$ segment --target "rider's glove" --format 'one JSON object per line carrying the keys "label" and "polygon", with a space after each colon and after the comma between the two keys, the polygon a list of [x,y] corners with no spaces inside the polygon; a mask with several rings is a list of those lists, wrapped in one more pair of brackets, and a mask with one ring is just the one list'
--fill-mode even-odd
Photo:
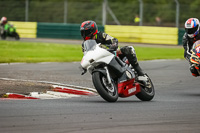
{"label": "rider's glove", "polygon": [[115,52],[117,50],[118,46],[118,40],[117,39],[113,39],[112,42],[111,47],[110,45],[110,49],[114,50]]}

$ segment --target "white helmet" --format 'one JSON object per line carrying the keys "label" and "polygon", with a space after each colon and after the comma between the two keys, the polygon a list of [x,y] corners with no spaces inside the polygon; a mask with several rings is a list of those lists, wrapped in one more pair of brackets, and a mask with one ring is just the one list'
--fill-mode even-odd
{"label": "white helmet", "polygon": [[190,38],[194,38],[199,32],[199,20],[196,18],[189,18],[185,23],[185,30],[187,34]]}
{"label": "white helmet", "polygon": [[8,23],[7,22],[7,18],[6,17],[2,17],[1,19],[1,23],[4,24]]}

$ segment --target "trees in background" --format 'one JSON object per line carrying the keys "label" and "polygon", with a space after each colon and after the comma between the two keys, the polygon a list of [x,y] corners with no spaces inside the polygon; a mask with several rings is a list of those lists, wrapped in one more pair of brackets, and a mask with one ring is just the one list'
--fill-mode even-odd
{"label": "trees in background", "polygon": [[[159,26],[175,26],[176,14],[176,4],[174,0],[143,0],[143,25],[148,25]],[[64,23],[64,0],[29,0],[28,13],[29,14],[28,21],[45,22]],[[91,19],[96,21],[98,24],[102,24],[102,4],[103,0],[67,0],[67,23],[80,23],[85,20]],[[110,8],[113,12],[122,25],[134,25],[134,18],[139,12],[139,0],[108,0],[108,4]],[[16,21],[25,21],[25,0],[0,0],[0,16],[6,16],[9,20]],[[183,26],[184,22],[190,17],[200,18],[198,11],[200,4],[200,0],[194,0],[190,1],[186,0],[179,0],[180,6],[180,16],[179,20],[180,26]],[[115,24],[115,23],[109,13],[107,13],[107,24]],[[160,25],[158,25],[157,19],[158,21],[160,18]]]}

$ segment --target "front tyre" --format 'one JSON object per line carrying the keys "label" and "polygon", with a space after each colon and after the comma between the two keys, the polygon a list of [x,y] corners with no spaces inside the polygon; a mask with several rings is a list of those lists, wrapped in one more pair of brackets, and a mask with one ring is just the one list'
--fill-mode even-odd
{"label": "front tyre", "polygon": [[153,98],[155,94],[155,92],[153,84],[151,80],[148,75],[145,75],[149,78],[145,85],[143,84],[144,83],[140,84],[141,91],[137,94],[136,93],[136,97],[142,101],[151,101]]}
{"label": "front tyre", "polygon": [[4,40],[6,39],[6,34],[4,33],[2,34],[1,35],[1,39]]}
{"label": "front tyre", "polygon": [[116,102],[118,98],[118,93],[116,85],[112,79],[112,83],[110,85],[108,82],[107,77],[100,72],[95,72],[92,74],[92,78],[94,86],[101,97],[108,102]]}

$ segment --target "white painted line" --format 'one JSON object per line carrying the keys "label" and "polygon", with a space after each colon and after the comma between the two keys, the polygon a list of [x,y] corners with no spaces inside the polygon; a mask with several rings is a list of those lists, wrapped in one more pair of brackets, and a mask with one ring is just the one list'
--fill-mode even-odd
{"label": "white painted line", "polygon": [[[0,63],[0,65],[16,65],[27,64],[31,64],[31,63],[27,63],[21,62],[22,63],[19,62],[17,63]],[[45,64],[58,63],[64,63],[62,62],[39,62],[37,63],[32,63],[33,64]],[[81,63],[79,62],[70,62],[73,63]]]}
{"label": "white painted line", "polygon": [[47,94],[54,95],[58,97],[64,97],[62,98],[70,97],[68,98],[76,97],[80,97],[80,95],[76,95],[72,94],[64,93],[52,91],[47,91]]}
{"label": "white painted line", "polygon": [[159,62],[172,61],[179,61],[184,59],[157,59],[155,60],[149,60],[144,62]]}
{"label": "white painted line", "polygon": [[68,98],[77,97],[81,97],[77,95],[75,95],[64,93],[56,92],[52,91],[48,91],[45,93],[36,92],[32,92],[31,91],[30,96],[42,99],[55,99]]}
{"label": "white painted line", "polygon": [[0,65],[17,65],[24,64],[28,64],[26,63],[0,63]]}

